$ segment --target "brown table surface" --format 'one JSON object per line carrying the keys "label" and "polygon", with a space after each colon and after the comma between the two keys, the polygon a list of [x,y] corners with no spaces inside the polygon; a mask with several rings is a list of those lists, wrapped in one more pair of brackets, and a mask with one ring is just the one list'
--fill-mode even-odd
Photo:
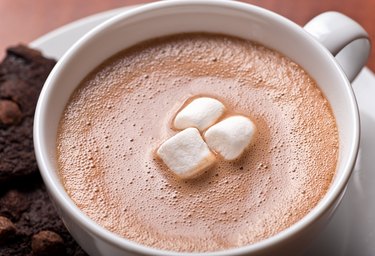
{"label": "brown table surface", "polygon": [[[60,0],[0,0],[0,58],[4,57],[4,51],[6,47],[16,44],[20,42],[27,43],[52,30],[77,19],[99,12],[123,6],[152,2],[148,0]],[[323,1],[315,0],[247,0],[243,2],[251,3],[271,10],[280,14],[292,20],[301,25],[303,25],[313,17],[320,13],[333,10],[341,12],[358,21],[367,31],[371,38],[375,38],[375,0],[349,0],[345,1],[337,0],[327,0]],[[375,70],[375,39],[372,43],[373,50],[367,65],[373,70]]]}

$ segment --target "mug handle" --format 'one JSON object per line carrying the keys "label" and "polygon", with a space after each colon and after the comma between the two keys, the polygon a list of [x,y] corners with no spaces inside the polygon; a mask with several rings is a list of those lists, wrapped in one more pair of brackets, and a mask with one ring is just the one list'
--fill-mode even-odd
{"label": "mug handle", "polygon": [[338,12],[325,12],[315,17],[304,26],[304,29],[314,37],[325,47],[330,51],[344,71],[349,81],[352,82],[365,65],[369,56],[371,47],[369,36],[362,26],[350,18]]}

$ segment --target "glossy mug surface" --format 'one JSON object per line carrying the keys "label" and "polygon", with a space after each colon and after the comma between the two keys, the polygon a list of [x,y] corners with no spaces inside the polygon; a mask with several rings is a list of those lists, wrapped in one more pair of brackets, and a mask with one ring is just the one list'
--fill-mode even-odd
{"label": "glossy mug surface", "polygon": [[[166,255],[176,255],[177,253],[147,247],[122,238],[106,230],[91,220],[79,210],[66,193],[57,173],[56,158],[56,136],[60,117],[72,93],[86,75],[106,59],[120,51],[142,41],[162,36],[187,32],[207,32],[231,35],[257,42],[281,53],[300,65],[313,77],[331,105],[338,126],[340,150],[336,176],[327,194],[310,213],[294,225],[272,237],[252,245],[217,252],[205,253],[198,255],[250,255],[289,254],[301,251],[328,221],[342,197],[357,156],[359,140],[359,123],[358,110],[348,77],[352,80],[366,61],[369,49],[366,33],[354,22],[346,17],[336,13],[329,13],[311,22],[305,27],[310,33],[292,22],[272,12],[247,4],[225,1],[170,1],[150,4],[123,13],[107,21],[90,32],[75,44],[60,60],[48,78],[41,94],[35,117],[34,140],[38,164],[51,197],[70,232],[82,247],[91,255],[131,255],[135,254]],[[356,57],[352,66],[347,65],[347,55],[339,53],[336,60],[331,53],[336,54],[350,42],[348,49],[352,48]],[[333,19],[338,24],[348,25],[347,31],[336,36],[340,28],[330,27],[325,34],[318,29],[330,23]]]}

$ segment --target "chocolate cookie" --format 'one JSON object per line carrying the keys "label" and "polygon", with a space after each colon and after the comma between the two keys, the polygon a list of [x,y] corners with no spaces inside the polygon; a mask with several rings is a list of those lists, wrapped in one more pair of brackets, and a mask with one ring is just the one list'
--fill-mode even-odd
{"label": "chocolate cookie", "polygon": [[34,153],[32,136],[33,132],[33,120],[37,99],[46,78],[55,64],[55,60],[44,58],[39,52],[22,45],[8,49],[6,58],[0,65],[0,256],[10,255],[14,256],[29,255],[40,256],[49,255],[53,256],[66,255],[74,255],[78,256],[86,254],[77,244],[67,231],[57,214],[48,196],[44,185],[38,171]]}
{"label": "chocolate cookie", "polygon": [[77,245],[64,226],[57,214],[49,198],[44,185],[40,177],[36,176],[26,182],[19,182],[11,188],[0,192],[0,255],[33,255],[37,256],[52,255],[56,256],[63,255],[86,255],[82,249]]}
{"label": "chocolate cookie", "polygon": [[25,46],[20,45],[8,49],[6,57],[0,65],[0,164],[0,185],[11,180],[24,176],[37,173],[37,167],[33,150],[32,131],[35,108],[40,91],[48,75],[55,64],[55,60],[44,58],[40,53]]}

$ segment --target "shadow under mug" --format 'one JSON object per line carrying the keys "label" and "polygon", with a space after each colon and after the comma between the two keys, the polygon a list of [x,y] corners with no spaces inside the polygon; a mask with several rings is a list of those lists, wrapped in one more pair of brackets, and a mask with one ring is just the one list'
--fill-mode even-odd
{"label": "shadow under mug", "polygon": [[180,253],[180,255],[291,255],[303,251],[329,220],[342,197],[354,166],[358,151],[359,141],[359,121],[358,108],[350,83],[365,64],[370,51],[370,45],[367,33],[354,21],[340,13],[330,12],[319,15],[302,28],[284,17],[267,10],[247,4],[231,1],[181,0],[179,1],[166,1],[149,4],[124,12],[103,23],[89,32],[69,49],[56,65],[47,80],[41,93],[36,110],[34,125],[34,141],[36,156],[40,170],[50,196],[69,231],[81,246],[91,255],[179,255],[179,253],[147,247],[117,236],[100,226],[85,215],[68,196],[59,178],[56,160],[56,137],[59,120],[70,96],[83,78],[92,70],[108,58],[120,51],[144,40],[167,35],[186,32],[203,32],[220,33],[239,37],[260,43],[285,55],[304,68],[316,81],[320,89],[331,104],[338,127],[340,148],[336,175],[330,189],[317,205],[304,218],[285,230],[269,238],[255,244],[221,251],[204,253]]}

